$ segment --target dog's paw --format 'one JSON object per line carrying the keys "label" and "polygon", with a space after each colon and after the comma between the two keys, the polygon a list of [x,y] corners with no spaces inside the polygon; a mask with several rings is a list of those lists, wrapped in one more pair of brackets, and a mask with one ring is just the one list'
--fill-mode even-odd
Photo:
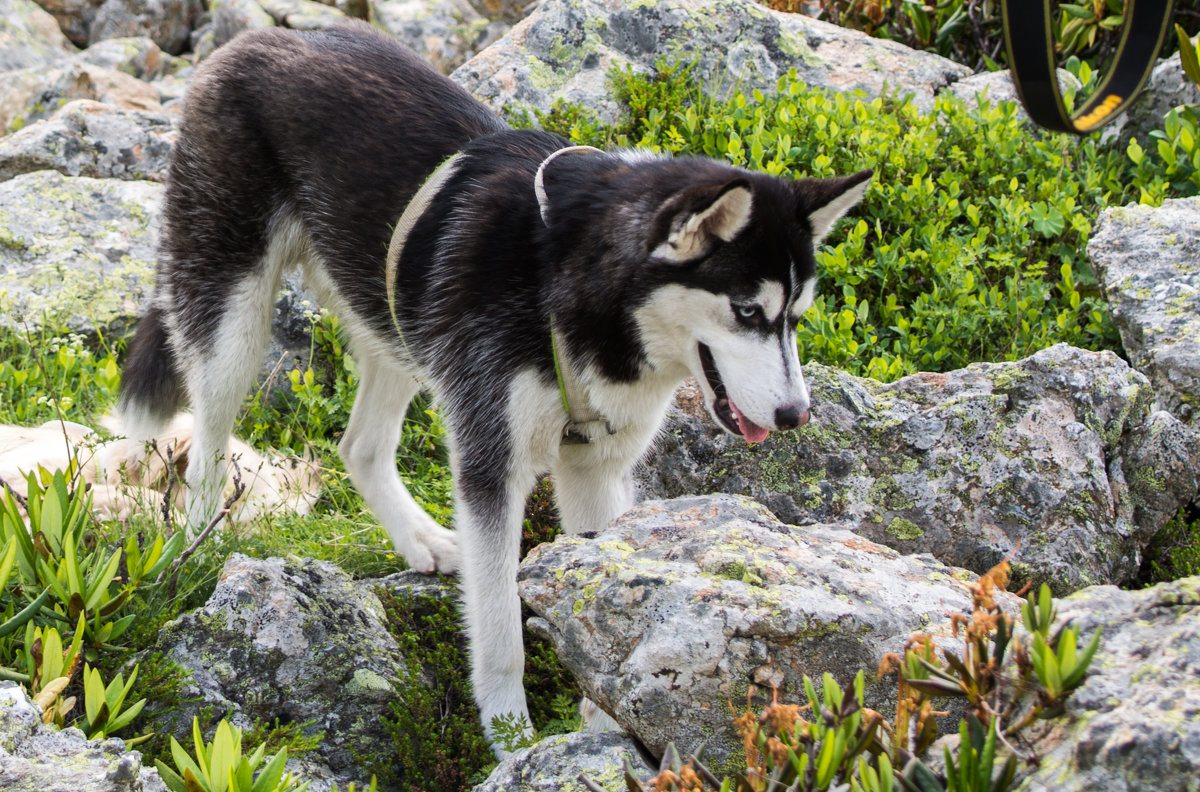
{"label": "dog's paw", "polygon": [[592,733],[605,732],[624,732],[623,727],[606,712],[590,699],[585,697],[580,700],[579,710],[584,724],[584,731]]}
{"label": "dog's paw", "polygon": [[460,568],[461,558],[457,538],[454,532],[437,525],[424,528],[418,532],[417,541],[425,548],[429,562],[429,566],[422,570],[428,573],[437,572],[444,574],[456,574]]}

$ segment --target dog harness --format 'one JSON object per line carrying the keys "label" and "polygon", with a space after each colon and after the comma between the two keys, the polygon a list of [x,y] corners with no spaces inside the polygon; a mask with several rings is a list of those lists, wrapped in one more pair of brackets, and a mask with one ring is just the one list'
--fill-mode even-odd
{"label": "dog harness", "polygon": [[[620,431],[592,405],[583,386],[569,366],[564,366],[561,360],[553,316],[550,316],[550,341],[556,379],[563,408],[569,417],[562,430],[561,445],[587,444]],[[391,318],[407,357],[415,362],[404,336],[395,306],[396,282],[399,263],[408,237],[418,220],[428,208],[434,198],[454,174],[458,161],[463,156],[460,151],[442,162],[430,175],[414,195],[395,225],[388,249],[385,270],[385,287]],[[542,161],[535,175],[533,187],[543,222],[548,223],[549,204],[544,185],[545,168],[558,157],[566,154],[599,153],[599,149],[588,146],[570,146],[553,152]]]}

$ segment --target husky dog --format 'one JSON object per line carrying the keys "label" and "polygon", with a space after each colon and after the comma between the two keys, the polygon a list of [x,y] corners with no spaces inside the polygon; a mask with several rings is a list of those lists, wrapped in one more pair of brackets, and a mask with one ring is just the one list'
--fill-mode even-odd
{"label": "husky dog", "polygon": [[[598,530],[632,505],[631,468],[647,449],[681,380],[694,376],[717,423],[751,443],[808,421],[809,404],[793,330],[814,297],[814,246],[865,191],[870,171],[840,178],[788,181],[706,159],[580,149],[545,131],[514,130],[417,56],[362,23],[307,33],[273,29],[248,32],[210,57],[192,83],[170,174],[155,296],[130,349],[119,407],[134,436],[149,436],[189,398],[196,418],[187,478],[189,523],[203,526],[217,509],[225,463],[219,457],[268,340],[273,301],[285,268],[298,266],[310,288],[343,320],[362,380],[340,451],[352,480],[411,568],[460,574],[474,691],[488,735],[497,716],[527,717],[516,571],[524,500],[542,472],[553,471],[562,526],[569,534]],[[449,429],[457,530],[440,527],[413,501],[398,477],[394,456],[408,402],[421,388],[432,390]]]}

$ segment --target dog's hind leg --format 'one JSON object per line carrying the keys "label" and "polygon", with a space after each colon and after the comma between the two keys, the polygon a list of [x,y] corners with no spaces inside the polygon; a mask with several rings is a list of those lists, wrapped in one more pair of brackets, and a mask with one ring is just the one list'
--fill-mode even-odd
{"label": "dog's hind leg", "polygon": [[382,523],[398,553],[404,556],[410,567],[425,573],[435,572],[454,573],[460,564],[458,546],[454,533],[438,525],[414,500],[399,477],[396,462],[396,453],[408,404],[420,389],[417,380],[398,366],[370,353],[357,360],[361,377],[347,429],[338,449],[353,482],[377,519]]}
{"label": "dog's hind leg", "polygon": [[218,514],[227,471],[226,451],[238,410],[260,366],[270,333],[273,300],[280,284],[282,259],[275,250],[269,250],[261,265],[245,274],[227,293],[216,327],[207,342],[189,345],[186,323],[194,320],[182,312],[179,318],[177,351],[194,412],[194,427],[186,475],[189,491],[187,505],[188,524],[196,531],[204,527]]}

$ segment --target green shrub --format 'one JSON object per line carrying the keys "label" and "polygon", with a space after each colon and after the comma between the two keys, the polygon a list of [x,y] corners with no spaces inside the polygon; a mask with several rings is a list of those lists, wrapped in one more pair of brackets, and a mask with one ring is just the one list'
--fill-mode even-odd
{"label": "green shrub", "polygon": [[835,175],[873,167],[876,175],[861,205],[818,254],[819,296],[798,331],[801,355],[886,381],[920,370],[947,371],[978,361],[1015,360],[1060,341],[1093,349],[1121,349],[1085,251],[1092,220],[1103,206],[1138,194],[1126,181],[1128,160],[1091,139],[1077,140],[1030,132],[1019,119],[1015,103],[969,105],[953,97],[939,94],[932,112],[923,112],[909,98],[857,98],[806,87],[792,75],[781,79],[774,94],[737,95],[725,102],[704,98],[683,68],[665,66],[653,77],[614,73],[617,94],[632,111],[611,128],[580,121],[579,114],[560,106],[542,119],[546,126],[593,145],[634,145],[674,153],[712,156],[754,169],[790,177]]}
{"label": "green shrub", "polygon": [[108,346],[103,336],[99,337],[99,352],[91,347],[83,335],[42,329],[28,333],[16,332],[0,329],[0,423],[31,425],[59,418],[89,424],[115,400],[120,378],[117,355],[124,345]]}

